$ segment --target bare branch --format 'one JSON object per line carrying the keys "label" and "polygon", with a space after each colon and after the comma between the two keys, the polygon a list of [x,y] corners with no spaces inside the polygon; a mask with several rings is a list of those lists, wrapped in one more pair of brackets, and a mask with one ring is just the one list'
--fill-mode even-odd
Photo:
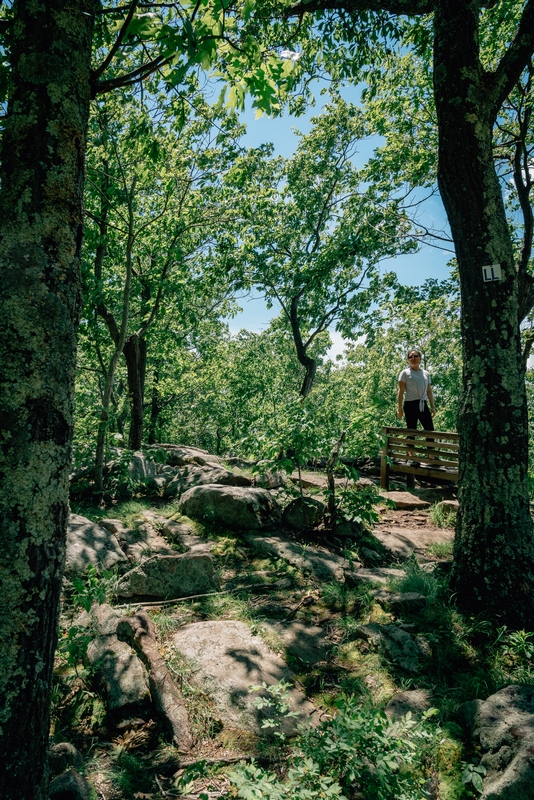
{"label": "bare branch", "polygon": [[304,13],[331,9],[335,10],[356,11],[384,11],[396,14],[412,16],[422,14],[427,14],[433,12],[435,5],[435,0],[340,0],[311,0],[307,2],[303,1],[292,6],[285,12],[286,16],[296,16]]}
{"label": "bare branch", "polygon": [[534,0],[527,0],[513,40],[500,62],[494,74],[487,73],[485,77],[488,82],[490,91],[493,95],[493,115],[496,116],[502,104],[520,78],[521,74],[529,62],[534,51]]}

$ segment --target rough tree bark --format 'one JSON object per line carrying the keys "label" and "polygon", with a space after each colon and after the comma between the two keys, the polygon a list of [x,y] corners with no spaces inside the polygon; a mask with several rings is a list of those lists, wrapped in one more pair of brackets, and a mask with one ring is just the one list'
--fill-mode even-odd
{"label": "rough tree bark", "polygon": [[0,467],[1,592],[5,610],[0,619],[0,795],[3,800],[43,800],[48,797],[47,753],[49,729],[49,698],[56,641],[68,505],[68,478],[70,463],[76,328],[80,306],[80,250],[82,239],[83,160],[90,99],[91,34],[96,4],[91,0],[48,0],[47,4],[16,0],[9,39],[13,84],[2,140],[0,207]]}
{"label": "rough tree bark", "polygon": [[[292,15],[337,7],[352,11],[385,10],[395,14],[426,14],[434,11],[434,90],[439,132],[438,183],[452,231],[459,268],[462,295],[463,389],[458,421],[460,443],[459,510],[452,582],[465,609],[486,612],[515,627],[534,628],[534,542],[532,521],[529,514],[527,409],[519,327],[522,316],[532,308],[532,281],[523,263],[516,263],[492,151],[492,133],[497,113],[534,53],[534,0],[526,0],[517,33],[494,72],[485,72],[479,58],[478,28],[482,6],[496,4],[479,0],[314,0],[291,7]],[[482,267],[499,263],[503,281],[484,283]]]}
{"label": "rough tree bark", "polygon": [[[454,551],[453,583],[464,606],[475,611],[484,610],[513,624],[531,628],[534,623],[534,542],[528,490],[528,442],[527,409],[520,333],[521,275],[516,266],[500,185],[495,170],[492,149],[493,126],[501,104],[519,76],[520,65],[512,63],[492,75],[483,72],[478,53],[478,27],[480,1],[440,0],[436,5],[434,24],[434,83],[439,133],[438,183],[454,239],[459,268],[462,298],[463,390],[458,418],[460,451],[459,466],[459,497],[460,507]],[[483,266],[500,264],[502,281],[483,282]]]}
{"label": "rough tree bark", "polygon": [[145,338],[136,333],[128,338],[124,346],[123,351],[127,366],[128,386],[130,405],[130,423],[128,448],[132,450],[139,450],[142,446],[144,414],[144,391],[146,368],[147,343]]}

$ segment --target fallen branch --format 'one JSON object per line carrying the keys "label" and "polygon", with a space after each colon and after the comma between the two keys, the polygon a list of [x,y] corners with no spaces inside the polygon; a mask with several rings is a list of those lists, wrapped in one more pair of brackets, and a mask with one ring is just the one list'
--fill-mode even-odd
{"label": "fallen branch", "polygon": [[173,681],[163,659],[158,650],[153,623],[145,612],[141,611],[133,616],[122,619],[117,626],[117,635],[120,640],[128,643],[134,648],[147,669],[150,689],[154,701],[159,711],[169,723],[172,732],[173,742],[180,751],[185,752],[190,751],[193,745],[193,739],[190,728],[187,710],[181,693]]}
{"label": "fallen branch", "polygon": [[130,603],[116,605],[112,606],[117,609],[122,608],[130,608],[133,604],[137,608],[143,608],[162,607],[176,605],[182,602],[218,595],[238,592],[244,590],[255,589],[276,588],[276,583],[271,583],[267,584],[258,584],[246,585],[230,589],[220,590],[202,594],[194,595],[167,600],[139,602],[134,604]]}

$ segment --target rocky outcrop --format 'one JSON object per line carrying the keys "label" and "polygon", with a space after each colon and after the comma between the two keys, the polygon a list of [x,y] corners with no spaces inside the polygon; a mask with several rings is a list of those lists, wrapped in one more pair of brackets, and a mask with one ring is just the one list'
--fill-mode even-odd
{"label": "rocky outcrop", "polygon": [[116,588],[116,594],[121,597],[146,596],[168,599],[172,598],[185,597],[217,590],[219,586],[218,576],[215,572],[213,561],[209,555],[184,553],[164,556],[154,556],[149,558],[141,565],[127,572],[121,579]]}
{"label": "rocky outcrop", "polygon": [[91,565],[101,569],[110,569],[119,564],[127,563],[128,559],[120,546],[114,533],[82,516],[75,514],[70,514],[67,529],[66,557],[65,572],[66,576],[81,574]]}
{"label": "rocky outcrop", "polygon": [[417,674],[421,672],[423,659],[430,654],[430,649],[428,644],[422,636],[413,636],[401,628],[394,625],[384,625],[373,623],[357,626],[356,632],[362,639],[366,640],[393,663],[408,673]]}
{"label": "rocky outcrop", "polygon": [[[270,686],[282,680],[291,683],[293,675],[283,660],[269,649],[261,638],[252,634],[245,623],[233,620],[216,620],[189,624],[181,628],[173,638],[174,647],[194,665],[192,681],[208,693],[213,701],[220,719],[226,727],[251,731],[258,734],[262,731],[262,722],[272,716],[270,708],[258,709],[254,704],[254,700],[260,693],[265,697],[265,692],[249,693],[251,685],[261,686],[263,682]],[[297,720],[289,719],[285,727],[286,733],[294,731],[296,722],[307,720],[316,709],[306,698],[303,693],[293,688],[290,692],[290,709],[298,714]]]}
{"label": "rocky outcrop", "polygon": [[148,704],[150,700],[150,693],[145,668],[131,647],[118,639],[116,634],[121,615],[109,606],[105,604],[93,607],[88,622],[94,626],[97,636],[89,643],[87,651],[87,660],[99,677],[104,688],[107,706],[110,711],[122,711]]}
{"label": "rocky outcrop", "polygon": [[484,752],[481,763],[487,769],[480,800],[525,800],[533,796],[534,774],[534,687],[523,685],[509,685],[485,700],[475,700],[465,705],[463,709],[474,739]]}
{"label": "rocky outcrop", "polygon": [[180,502],[180,512],[191,518],[204,522],[220,524],[237,529],[262,529],[271,527],[279,523],[281,519],[281,512],[275,500],[267,490],[255,488],[213,485],[200,485],[187,490],[182,496]]}

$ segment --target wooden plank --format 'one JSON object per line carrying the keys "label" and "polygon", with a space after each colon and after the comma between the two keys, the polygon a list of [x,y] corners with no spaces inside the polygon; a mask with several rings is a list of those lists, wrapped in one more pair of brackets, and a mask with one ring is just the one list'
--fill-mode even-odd
{"label": "wooden plank", "polygon": [[415,452],[421,454],[435,455],[437,457],[448,458],[453,460],[457,460],[459,456],[458,452],[446,451],[441,450],[439,446],[418,444],[410,442],[404,445],[394,444],[389,444],[386,451],[390,454],[396,452],[403,454]]}
{"label": "wooden plank", "polygon": [[[402,459],[404,460],[408,460],[428,463],[434,466],[446,466],[457,471],[458,469],[458,463],[454,461],[446,460],[437,458],[431,459],[427,457],[418,455],[417,454],[409,459]],[[400,457],[393,454],[393,459]],[[396,463],[394,459],[393,463]]]}
{"label": "wooden plank", "polygon": [[443,470],[424,468],[422,467],[418,468],[395,464],[390,466],[390,471],[406,474],[411,474],[437,478],[453,482],[457,482],[459,472],[451,470]]}
{"label": "wooden plank", "polygon": [[391,459],[395,459],[413,461],[433,461],[437,464],[441,464],[450,466],[456,469],[458,468],[458,459],[450,458],[447,455],[443,456],[439,454],[435,455],[417,451],[409,454],[405,452],[400,453],[392,451],[388,451],[388,454]]}
{"label": "wooden plank", "polygon": [[381,429],[383,433],[388,435],[393,434],[400,434],[404,436],[408,435],[425,438],[426,437],[448,440],[458,442],[458,434],[456,433],[437,431],[427,431],[419,429],[415,430],[415,429],[402,428],[389,426],[385,426]]}
{"label": "wooden plank", "polygon": [[387,462],[387,445],[382,448],[381,464],[380,477],[380,486],[382,489],[389,490],[389,465]]}
{"label": "wooden plank", "polygon": [[[457,452],[459,447],[458,443],[451,442],[443,443],[445,442],[440,442],[433,445],[437,448]],[[419,439],[412,440],[408,440],[407,437],[398,437],[388,436],[388,444],[399,444],[405,445],[407,441],[413,441],[417,444]]]}

